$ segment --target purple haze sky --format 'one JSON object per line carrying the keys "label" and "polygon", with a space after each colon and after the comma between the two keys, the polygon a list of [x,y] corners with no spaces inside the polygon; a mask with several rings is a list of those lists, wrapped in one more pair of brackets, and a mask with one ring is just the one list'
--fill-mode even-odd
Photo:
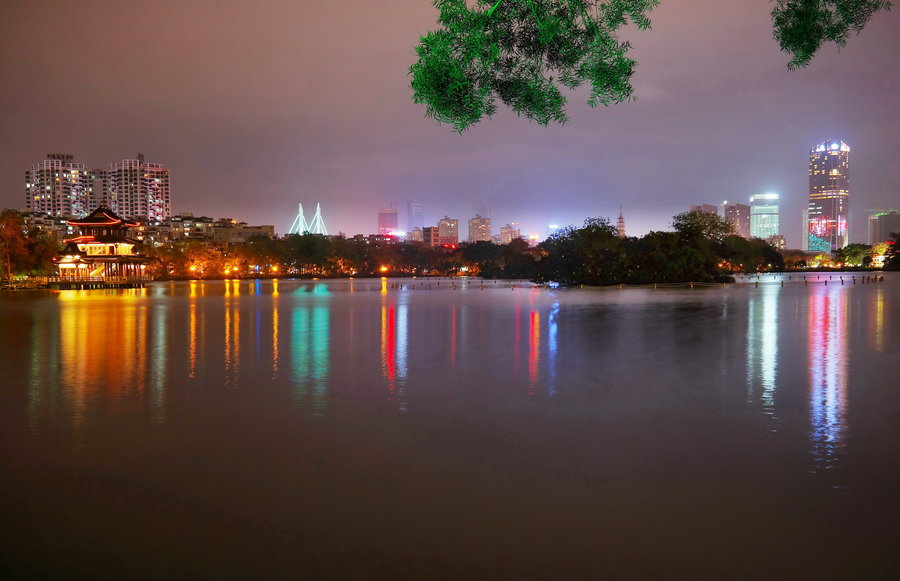
{"label": "purple haze sky", "polygon": [[800,215],[806,202],[808,149],[814,144],[835,137],[851,145],[851,236],[865,243],[865,209],[900,206],[900,10],[879,14],[843,51],[827,45],[806,70],[788,72],[772,34],[767,0],[665,0],[652,14],[653,30],[628,32],[639,67],[633,79],[638,101],[590,110],[581,91],[570,95],[568,125],[544,128],[502,110],[461,136],[425,117],[423,108],[411,103],[408,73],[419,36],[435,27],[437,11],[428,0],[231,1],[227,0],[133,2],[4,0],[0,5],[0,115],[0,207],[24,207],[24,171],[50,151],[71,153],[91,168],[140,153],[172,169],[174,210],[268,224],[285,233],[302,201],[309,219],[318,200],[331,233],[375,232],[377,209],[398,201],[402,215],[407,198],[422,200],[427,224],[447,214],[465,221],[483,207],[491,209],[494,233],[505,222],[520,221],[524,233],[544,233],[548,223],[579,224],[588,216],[615,217],[623,206],[629,235],[668,228],[671,216],[694,203],[746,202],[750,193],[774,191],[782,194],[782,228],[792,248],[800,245]]}

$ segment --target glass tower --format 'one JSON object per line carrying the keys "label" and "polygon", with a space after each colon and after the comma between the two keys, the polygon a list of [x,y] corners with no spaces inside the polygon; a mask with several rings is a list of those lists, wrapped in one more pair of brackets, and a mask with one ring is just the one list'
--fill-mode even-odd
{"label": "glass tower", "polygon": [[756,238],[767,239],[780,233],[779,216],[779,195],[774,193],[769,193],[765,194],[754,194],[750,196],[750,235]]}
{"label": "glass tower", "polygon": [[849,189],[850,176],[849,171],[849,155],[850,149],[844,142],[837,140],[829,140],[815,146],[810,150],[809,173],[809,196],[807,226],[808,250],[816,252],[830,252],[845,247],[849,242],[848,215]]}

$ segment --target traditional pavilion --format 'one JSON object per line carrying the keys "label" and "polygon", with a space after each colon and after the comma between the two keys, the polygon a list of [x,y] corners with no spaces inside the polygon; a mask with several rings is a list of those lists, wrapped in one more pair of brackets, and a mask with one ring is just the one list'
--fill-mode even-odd
{"label": "traditional pavilion", "polygon": [[100,207],[83,219],[68,220],[67,223],[78,228],[80,233],[78,237],[66,240],[64,249],[56,259],[60,279],[76,281],[83,280],[124,281],[143,278],[148,259],[139,253],[141,242],[128,237],[129,229],[137,227],[138,223],[122,219],[108,208]]}

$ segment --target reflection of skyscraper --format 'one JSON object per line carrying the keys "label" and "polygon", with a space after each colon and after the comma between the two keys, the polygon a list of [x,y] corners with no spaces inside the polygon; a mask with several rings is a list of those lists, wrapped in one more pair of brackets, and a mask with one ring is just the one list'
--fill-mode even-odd
{"label": "reflection of skyscraper", "polygon": [[807,317],[807,334],[809,370],[809,394],[811,421],[811,435],[815,458],[820,467],[826,468],[832,466],[839,458],[844,442],[844,437],[847,427],[847,398],[848,360],[847,317],[849,306],[846,294],[840,286],[818,288],[810,293]]}
{"label": "reflection of skyscraper", "polygon": [[759,401],[765,414],[774,416],[774,403],[777,384],[776,377],[778,365],[778,335],[780,287],[775,285],[764,286],[751,296],[748,304],[747,339],[747,367],[748,403],[754,405]]}
{"label": "reflection of skyscraper", "polygon": [[766,239],[779,234],[779,195],[775,193],[768,193],[766,194],[754,194],[750,196],[750,235],[757,238]]}
{"label": "reflection of skyscraper", "polygon": [[750,238],[750,207],[739,203],[728,203],[727,201],[723,203],[723,217],[732,227],[734,234],[746,238]]}
{"label": "reflection of skyscraper", "polygon": [[390,207],[385,209],[379,210],[377,218],[378,225],[377,232],[380,235],[388,235],[398,230],[398,213],[396,205],[392,203]]}
{"label": "reflection of skyscraper", "polygon": [[810,251],[828,252],[845,247],[849,243],[848,220],[849,185],[849,147],[842,141],[830,140],[817,145],[810,150],[809,173],[809,194],[807,226],[808,247]]}

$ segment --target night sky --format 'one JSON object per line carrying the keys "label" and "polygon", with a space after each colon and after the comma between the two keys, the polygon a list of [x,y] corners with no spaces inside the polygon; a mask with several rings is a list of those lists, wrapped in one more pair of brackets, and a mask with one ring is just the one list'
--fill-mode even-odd
{"label": "night sky", "polygon": [[652,14],[653,30],[627,33],[634,46],[636,102],[590,110],[581,91],[570,95],[568,125],[545,128],[502,110],[461,136],[425,117],[423,107],[411,103],[408,72],[419,36],[436,27],[437,12],[428,0],[159,1],[133,2],[3,0],[0,4],[0,207],[23,208],[24,171],[50,151],[70,153],[91,168],[141,153],[172,168],[173,210],[274,225],[283,234],[293,220],[298,201],[311,211],[319,200],[330,232],[373,233],[378,208],[415,197],[423,202],[426,224],[446,214],[464,221],[486,206],[491,212],[495,233],[505,222],[520,221],[523,232],[545,234],[548,223],[579,224],[588,216],[615,217],[622,205],[629,235],[668,228],[671,216],[694,203],[748,202],[750,193],[774,191],[782,195],[782,227],[790,247],[800,247],[801,210],[806,204],[808,150],[814,144],[834,137],[851,146],[851,238],[865,243],[865,210],[900,206],[900,9],[880,14],[841,51],[827,45],[806,70],[790,72],[772,36],[767,0],[665,0]]}

